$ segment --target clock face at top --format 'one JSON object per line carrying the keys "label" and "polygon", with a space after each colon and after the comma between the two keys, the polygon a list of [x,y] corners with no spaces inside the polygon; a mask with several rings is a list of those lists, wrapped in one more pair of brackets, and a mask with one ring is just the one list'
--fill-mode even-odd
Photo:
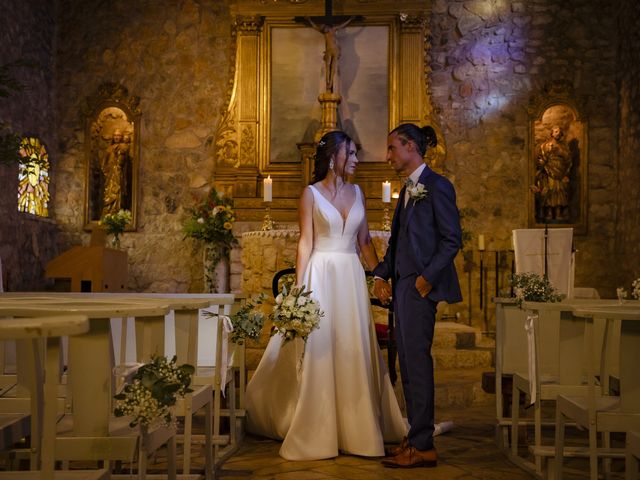
{"label": "clock face at top", "polygon": [[48,216],[48,202],[50,197],[49,190],[49,165],[48,154],[45,147],[37,137],[24,137],[20,143],[19,152],[21,159],[19,166],[18,179],[18,211],[41,216]]}

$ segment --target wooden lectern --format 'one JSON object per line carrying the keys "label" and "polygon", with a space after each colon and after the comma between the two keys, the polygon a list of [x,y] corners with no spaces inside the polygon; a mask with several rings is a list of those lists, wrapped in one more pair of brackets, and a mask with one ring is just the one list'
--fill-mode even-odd
{"label": "wooden lectern", "polygon": [[48,262],[44,272],[47,278],[71,279],[71,292],[125,292],[127,283],[127,252],[99,246],[76,246]]}

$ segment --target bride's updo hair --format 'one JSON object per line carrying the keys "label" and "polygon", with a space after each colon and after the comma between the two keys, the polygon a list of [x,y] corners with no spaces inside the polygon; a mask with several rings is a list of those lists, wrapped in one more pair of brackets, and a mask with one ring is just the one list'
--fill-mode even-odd
{"label": "bride's updo hair", "polygon": [[430,126],[418,127],[417,125],[410,123],[406,123],[400,125],[390,132],[390,135],[394,133],[400,138],[403,145],[412,140],[416,146],[418,151],[423,158],[427,152],[427,148],[433,148],[437,146],[437,137],[434,129]]}
{"label": "bride's updo hair", "polygon": [[318,182],[324,179],[327,175],[329,169],[331,158],[337,155],[340,149],[344,144],[345,152],[352,139],[346,133],[336,130],[324,134],[316,146],[313,176],[312,183]]}

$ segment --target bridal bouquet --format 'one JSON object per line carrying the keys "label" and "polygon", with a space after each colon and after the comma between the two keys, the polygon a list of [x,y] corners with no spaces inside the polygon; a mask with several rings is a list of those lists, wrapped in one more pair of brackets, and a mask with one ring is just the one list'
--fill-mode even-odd
{"label": "bridal bouquet", "polygon": [[314,329],[318,328],[320,319],[324,314],[321,310],[318,302],[314,300],[310,297],[311,291],[304,291],[305,285],[298,287],[294,287],[288,292],[285,286],[280,294],[276,297],[272,317],[274,328],[274,333],[279,333],[283,338],[283,342],[287,342],[299,336],[305,343],[309,335]]}

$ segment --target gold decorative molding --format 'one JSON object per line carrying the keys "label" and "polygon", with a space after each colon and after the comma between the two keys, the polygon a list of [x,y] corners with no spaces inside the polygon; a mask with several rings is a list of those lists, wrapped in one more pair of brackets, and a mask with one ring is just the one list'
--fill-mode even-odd
{"label": "gold decorative molding", "polygon": [[237,109],[234,101],[230,106],[216,132],[215,149],[215,165],[218,167],[233,167],[238,166],[238,152],[237,129],[237,117],[236,113]]}
{"label": "gold decorative molding", "polygon": [[255,125],[245,125],[242,130],[240,149],[240,166],[256,166],[256,144]]}
{"label": "gold decorative molding", "polygon": [[124,85],[113,82],[105,82],[98,87],[95,93],[88,97],[81,112],[86,116],[91,114],[101,107],[102,104],[119,105],[124,107],[133,115],[139,115],[141,112],[139,108],[140,97],[129,95],[128,89]]}
{"label": "gold decorative molding", "polygon": [[[270,175],[274,182],[274,202],[289,200],[295,205],[302,186],[309,182],[313,168],[314,144],[305,135],[289,146],[293,152],[298,147],[298,161],[294,158],[278,156],[285,147],[281,146],[274,151],[272,143],[281,137],[271,131],[273,123],[271,80],[274,61],[272,52],[274,32],[305,28],[293,18],[324,15],[324,2],[319,0],[233,0],[229,6],[234,21],[235,49],[232,73],[233,84],[225,112],[213,143],[215,147],[216,184],[232,185],[237,199],[240,193],[253,192],[254,196],[260,194],[261,178]],[[446,155],[445,143],[437,120],[431,98],[430,39],[429,21],[432,1],[421,0],[333,0],[333,14],[339,16],[361,16],[349,28],[384,27],[388,29],[388,110],[388,125],[390,129],[403,122],[412,122],[421,125],[430,124],[437,131],[439,146],[428,154],[426,161],[435,169],[442,172]],[[382,213],[382,204],[378,205],[380,182],[396,177],[387,164],[376,155],[375,160],[360,162],[356,177],[373,205],[375,221],[377,207]],[[284,216],[284,210],[277,207],[271,210],[277,220]],[[321,51],[317,61],[318,77],[321,78],[322,56]],[[324,119],[321,101],[317,120],[320,127]],[[250,205],[253,198],[242,198],[237,205]],[[241,211],[242,218],[251,213]],[[347,52],[343,50],[343,62]]]}
{"label": "gold decorative molding", "polygon": [[399,16],[401,33],[411,32],[416,33],[422,33],[427,25],[427,19],[422,15],[410,15],[406,13],[400,13]]}
{"label": "gold decorative molding", "polygon": [[259,34],[262,30],[264,23],[264,17],[259,15],[240,15],[236,17],[235,25],[239,32],[243,34]]}
{"label": "gold decorative molding", "polygon": [[571,82],[564,80],[556,80],[545,85],[539,93],[535,94],[530,97],[527,109],[530,117],[539,118],[548,107],[554,104],[566,104],[571,105],[581,120],[586,120],[584,112],[586,111],[584,98],[577,95]]}

